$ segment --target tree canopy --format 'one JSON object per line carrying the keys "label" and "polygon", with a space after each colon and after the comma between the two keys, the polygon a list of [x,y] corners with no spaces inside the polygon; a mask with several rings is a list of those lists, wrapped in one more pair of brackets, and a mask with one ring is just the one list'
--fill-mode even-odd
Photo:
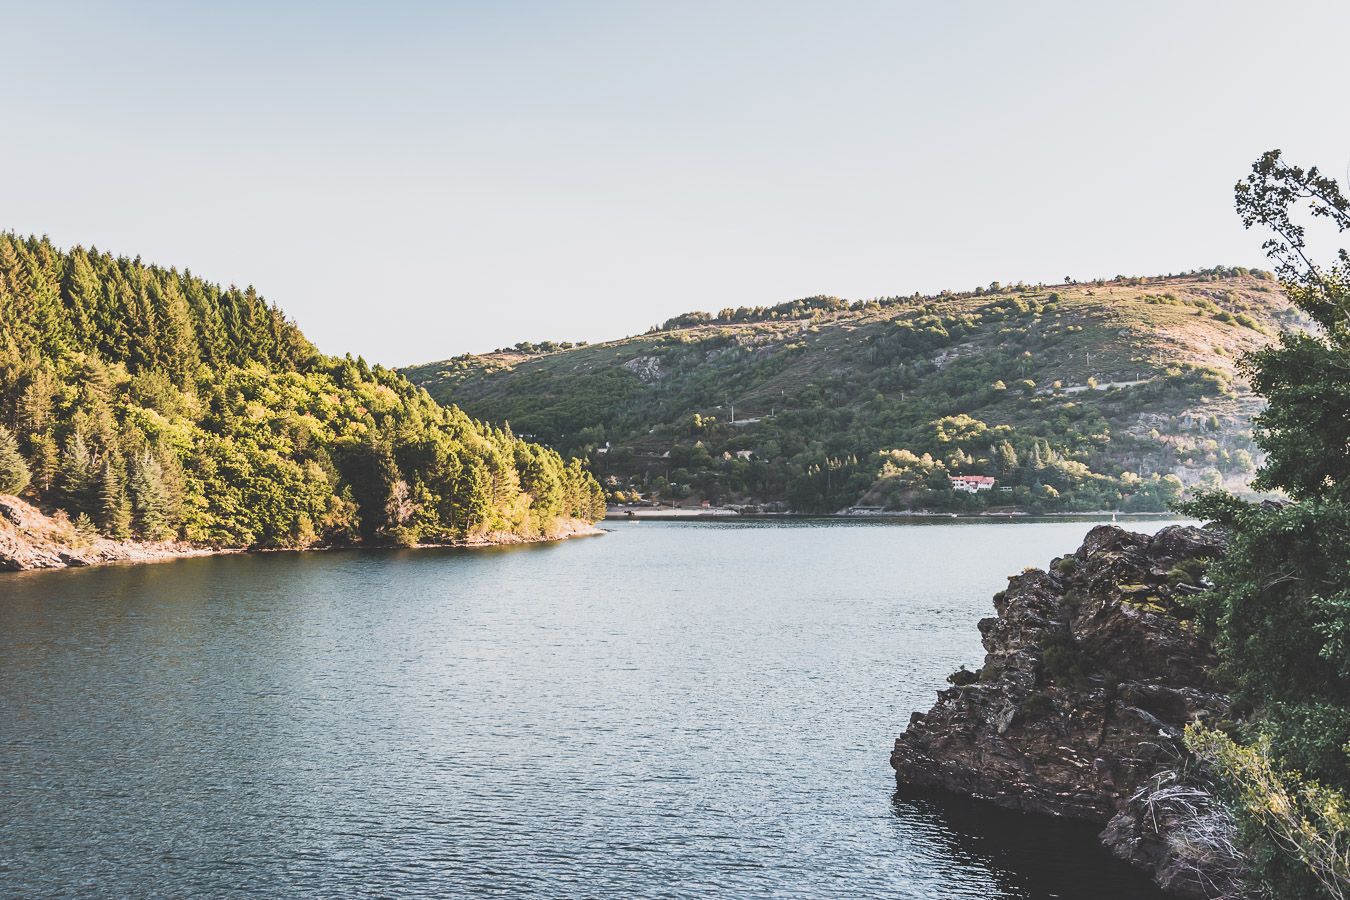
{"label": "tree canopy", "polygon": [[28,493],[74,518],[86,517],[107,535],[159,539],[181,538],[217,545],[276,548],[365,541],[408,543],[458,541],[506,533],[530,537],[550,534],[569,518],[595,520],[603,516],[603,496],[595,479],[577,463],[437,403],[394,371],[357,358],[320,355],[290,319],[251,288],[221,287],[190,274],[79,247],[63,252],[44,239],[0,233],[0,424],[0,491]]}

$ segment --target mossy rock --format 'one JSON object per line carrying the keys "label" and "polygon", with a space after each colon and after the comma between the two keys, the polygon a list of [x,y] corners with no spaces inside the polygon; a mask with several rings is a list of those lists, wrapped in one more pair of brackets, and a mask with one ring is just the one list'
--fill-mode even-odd
{"label": "mossy rock", "polygon": [[1078,562],[1074,556],[1065,556],[1056,561],[1053,566],[1054,570],[1062,575],[1071,575],[1078,569]]}
{"label": "mossy rock", "polygon": [[1054,701],[1044,693],[1033,693],[1019,705],[1017,711],[1018,717],[1032,720],[1044,717],[1055,711]]}

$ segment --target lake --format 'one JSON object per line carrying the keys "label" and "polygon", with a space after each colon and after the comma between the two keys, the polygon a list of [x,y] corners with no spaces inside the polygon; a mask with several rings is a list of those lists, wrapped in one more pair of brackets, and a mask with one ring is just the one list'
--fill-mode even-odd
{"label": "lake", "polygon": [[[482,550],[356,551],[224,556],[150,565],[0,576],[0,895],[444,895],[996,898],[1152,898],[1148,883],[1100,850],[1089,827],[1032,819],[946,798],[898,796],[887,755],[913,710],[928,709],[949,671],[983,660],[976,627],[1008,575],[1075,549],[1093,522],[808,522],[606,522],[609,534],[552,545]],[[1159,521],[1127,526],[1154,532]]]}

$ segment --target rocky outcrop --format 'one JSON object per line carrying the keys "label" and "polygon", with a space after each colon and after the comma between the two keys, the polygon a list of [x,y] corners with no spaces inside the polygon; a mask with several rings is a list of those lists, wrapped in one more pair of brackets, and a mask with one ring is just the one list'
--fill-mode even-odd
{"label": "rocky outcrop", "polygon": [[116,562],[144,562],[211,553],[208,549],[178,542],[152,542],[118,541],[83,532],[62,515],[48,516],[32,505],[12,495],[0,495],[0,571],[11,571],[79,567]]}
{"label": "rocky outcrop", "polygon": [[[1227,717],[1229,702],[1210,676],[1216,661],[1212,648],[1194,627],[1179,596],[1198,590],[1204,561],[1223,552],[1222,535],[1202,528],[1171,526],[1150,537],[1103,525],[1090,531],[1077,553],[1056,559],[1047,571],[1031,569],[1011,578],[1007,589],[994,597],[997,615],[979,622],[987,655],[979,672],[958,672],[929,713],[915,713],[905,733],[897,739],[891,761],[901,783],[945,789],[1025,812],[1070,817],[1107,826],[1102,840],[1119,856],[1150,871],[1162,887],[1185,897],[1218,897],[1230,887],[1223,865],[1200,857],[1186,830],[1186,816],[1207,804],[1204,788],[1172,773],[1186,769],[1182,733],[1186,723]],[[1188,797],[1180,807],[1153,799]]]}

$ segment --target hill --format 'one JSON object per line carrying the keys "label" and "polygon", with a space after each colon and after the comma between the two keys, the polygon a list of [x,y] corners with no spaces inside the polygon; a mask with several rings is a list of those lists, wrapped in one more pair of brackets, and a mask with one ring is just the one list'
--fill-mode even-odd
{"label": "hill", "polygon": [[[772,307],[685,313],[642,335],[594,346],[529,345],[408,368],[403,373],[438,399],[486,419],[503,422],[565,453],[585,454],[605,480],[611,499],[747,505],[825,513],[855,506],[901,510],[1157,510],[1194,485],[1244,487],[1257,462],[1250,421],[1259,406],[1235,370],[1238,356],[1303,323],[1269,273],[1221,267],[1183,275],[1013,287],[852,302],[817,296]],[[995,489],[969,494],[951,489],[951,474],[995,477]]]}
{"label": "hill", "polygon": [[241,547],[301,547],[324,544],[452,542],[543,537],[604,515],[600,487],[580,464],[437,403],[394,371],[356,359],[322,356],[281,312],[251,289],[222,288],[189,273],[81,248],[62,252],[46,240],[0,233],[0,493],[19,493],[64,516],[83,535]]}

